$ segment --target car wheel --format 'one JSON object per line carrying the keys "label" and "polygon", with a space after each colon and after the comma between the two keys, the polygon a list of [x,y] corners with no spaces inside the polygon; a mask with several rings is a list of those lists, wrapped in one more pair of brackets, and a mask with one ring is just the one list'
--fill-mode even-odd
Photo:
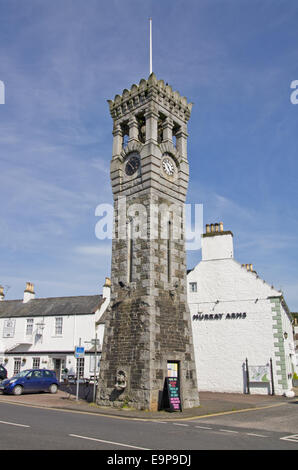
{"label": "car wheel", "polygon": [[56,384],[52,384],[49,388],[50,393],[54,394],[57,393],[58,387]]}
{"label": "car wheel", "polygon": [[22,386],[18,385],[16,385],[13,390],[13,394],[16,395],[21,395],[23,391],[23,390]]}

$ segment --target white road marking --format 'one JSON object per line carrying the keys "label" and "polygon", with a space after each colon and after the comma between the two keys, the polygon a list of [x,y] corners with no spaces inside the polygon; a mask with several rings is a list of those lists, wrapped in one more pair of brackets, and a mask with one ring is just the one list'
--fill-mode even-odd
{"label": "white road marking", "polygon": [[1,424],[5,424],[10,425],[21,427],[25,427],[29,428],[31,426],[27,425],[21,424],[9,422],[4,421],[0,421]]}
{"label": "white road marking", "polygon": [[206,429],[211,430],[212,428],[211,427],[203,426],[195,426],[195,428]]}
{"label": "white road marking", "polygon": [[280,440],[284,440],[293,442],[297,442],[298,444],[298,434],[294,435],[291,435],[280,438]]}
{"label": "white road marking", "polygon": [[238,433],[238,431],[231,430],[225,429],[220,429],[220,431],[230,433]]}
{"label": "white road marking", "polygon": [[178,423],[173,423],[173,425],[180,426],[188,427],[190,425],[186,424]]}
{"label": "white road marking", "polygon": [[132,448],[142,450],[151,450],[151,449],[139,447],[127,444],[120,443],[111,441],[103,440],[100,439],[83,436],[73,434],[69,434],[69,436],[83,439],[88,440],[95,441],[103,443],[112,444],[120,446]]}
{"label": "white road marking", "polygon": [[265,438],[270,436],[268,436],[262,435],[253,433],[245,433],[248,435],[258,437],[262,437]]}

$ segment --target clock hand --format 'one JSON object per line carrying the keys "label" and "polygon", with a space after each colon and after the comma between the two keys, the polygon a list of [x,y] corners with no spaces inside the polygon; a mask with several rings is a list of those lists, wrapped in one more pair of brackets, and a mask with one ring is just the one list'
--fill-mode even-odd
{"label": "clock hand", "polygon": [[171,172],[171,164],[170,166],[169,162],[165,162],[166,171],[169,172]]}

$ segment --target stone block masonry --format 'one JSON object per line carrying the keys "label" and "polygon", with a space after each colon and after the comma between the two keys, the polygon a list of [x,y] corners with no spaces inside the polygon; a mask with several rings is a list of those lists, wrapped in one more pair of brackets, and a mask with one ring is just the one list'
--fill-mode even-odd
{"label": "stone block masonry", "polygon": [[[186,260],[184,236],[185,226],[182,217],[188,182],[188,167],[186,146],[188,121],[192,105],[152,74],[147,81],[141,80],[139,86],[133,85],[130,90],[124,90],[122,96],[116,95],[115,100],[109,102],[113,125],[113,154],[111,164],[111,179],[114,198],[114,236],[112,246],[111,301],[106,323],[103,345],[97,401],[101,405],[121,407],[125,404],[137,409],[158,410],[161,403],[161,396],[168,373],[168,362],[179,363],[182,408],[198,406],[199,402],[190,315],[187,302],[186,277]],[[124,143],[124,136],[128,134],[128,142]],[[172,142],[175,134],[176,145]]]}

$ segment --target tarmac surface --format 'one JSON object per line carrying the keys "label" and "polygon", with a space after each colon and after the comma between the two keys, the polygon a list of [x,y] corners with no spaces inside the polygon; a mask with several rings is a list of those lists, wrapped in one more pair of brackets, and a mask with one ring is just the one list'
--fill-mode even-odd
{"label": "tarmac surface", "polygon": [[186,409],[181,412],[173,412],[163,411],[155,412],[134,410],[130,408],[116,408],[99,406],[92,402],[93,391],[92,388],[87,389],[82,383],[79,390],[80,392],[78,401],[76,398],[76,386],[66,388],[63,384],[56,394],[45,393],[25,394],[20,396],[8,395],[0,395],[0,403],[13,403],[17,405],[31,406],[65,410],[88,413],[95,413],[99,415],[110,416],[142,420],[178,420],[176,419],[190,420],[199,417],[217,414],[239,412],[242,410],[263,408],[275,406],[284,402],[298,402],[298,388],[294,388],[295,397],[291,398],[280,396],[229,393],[199,392],[200,402],[200,406],[190,409]]}

